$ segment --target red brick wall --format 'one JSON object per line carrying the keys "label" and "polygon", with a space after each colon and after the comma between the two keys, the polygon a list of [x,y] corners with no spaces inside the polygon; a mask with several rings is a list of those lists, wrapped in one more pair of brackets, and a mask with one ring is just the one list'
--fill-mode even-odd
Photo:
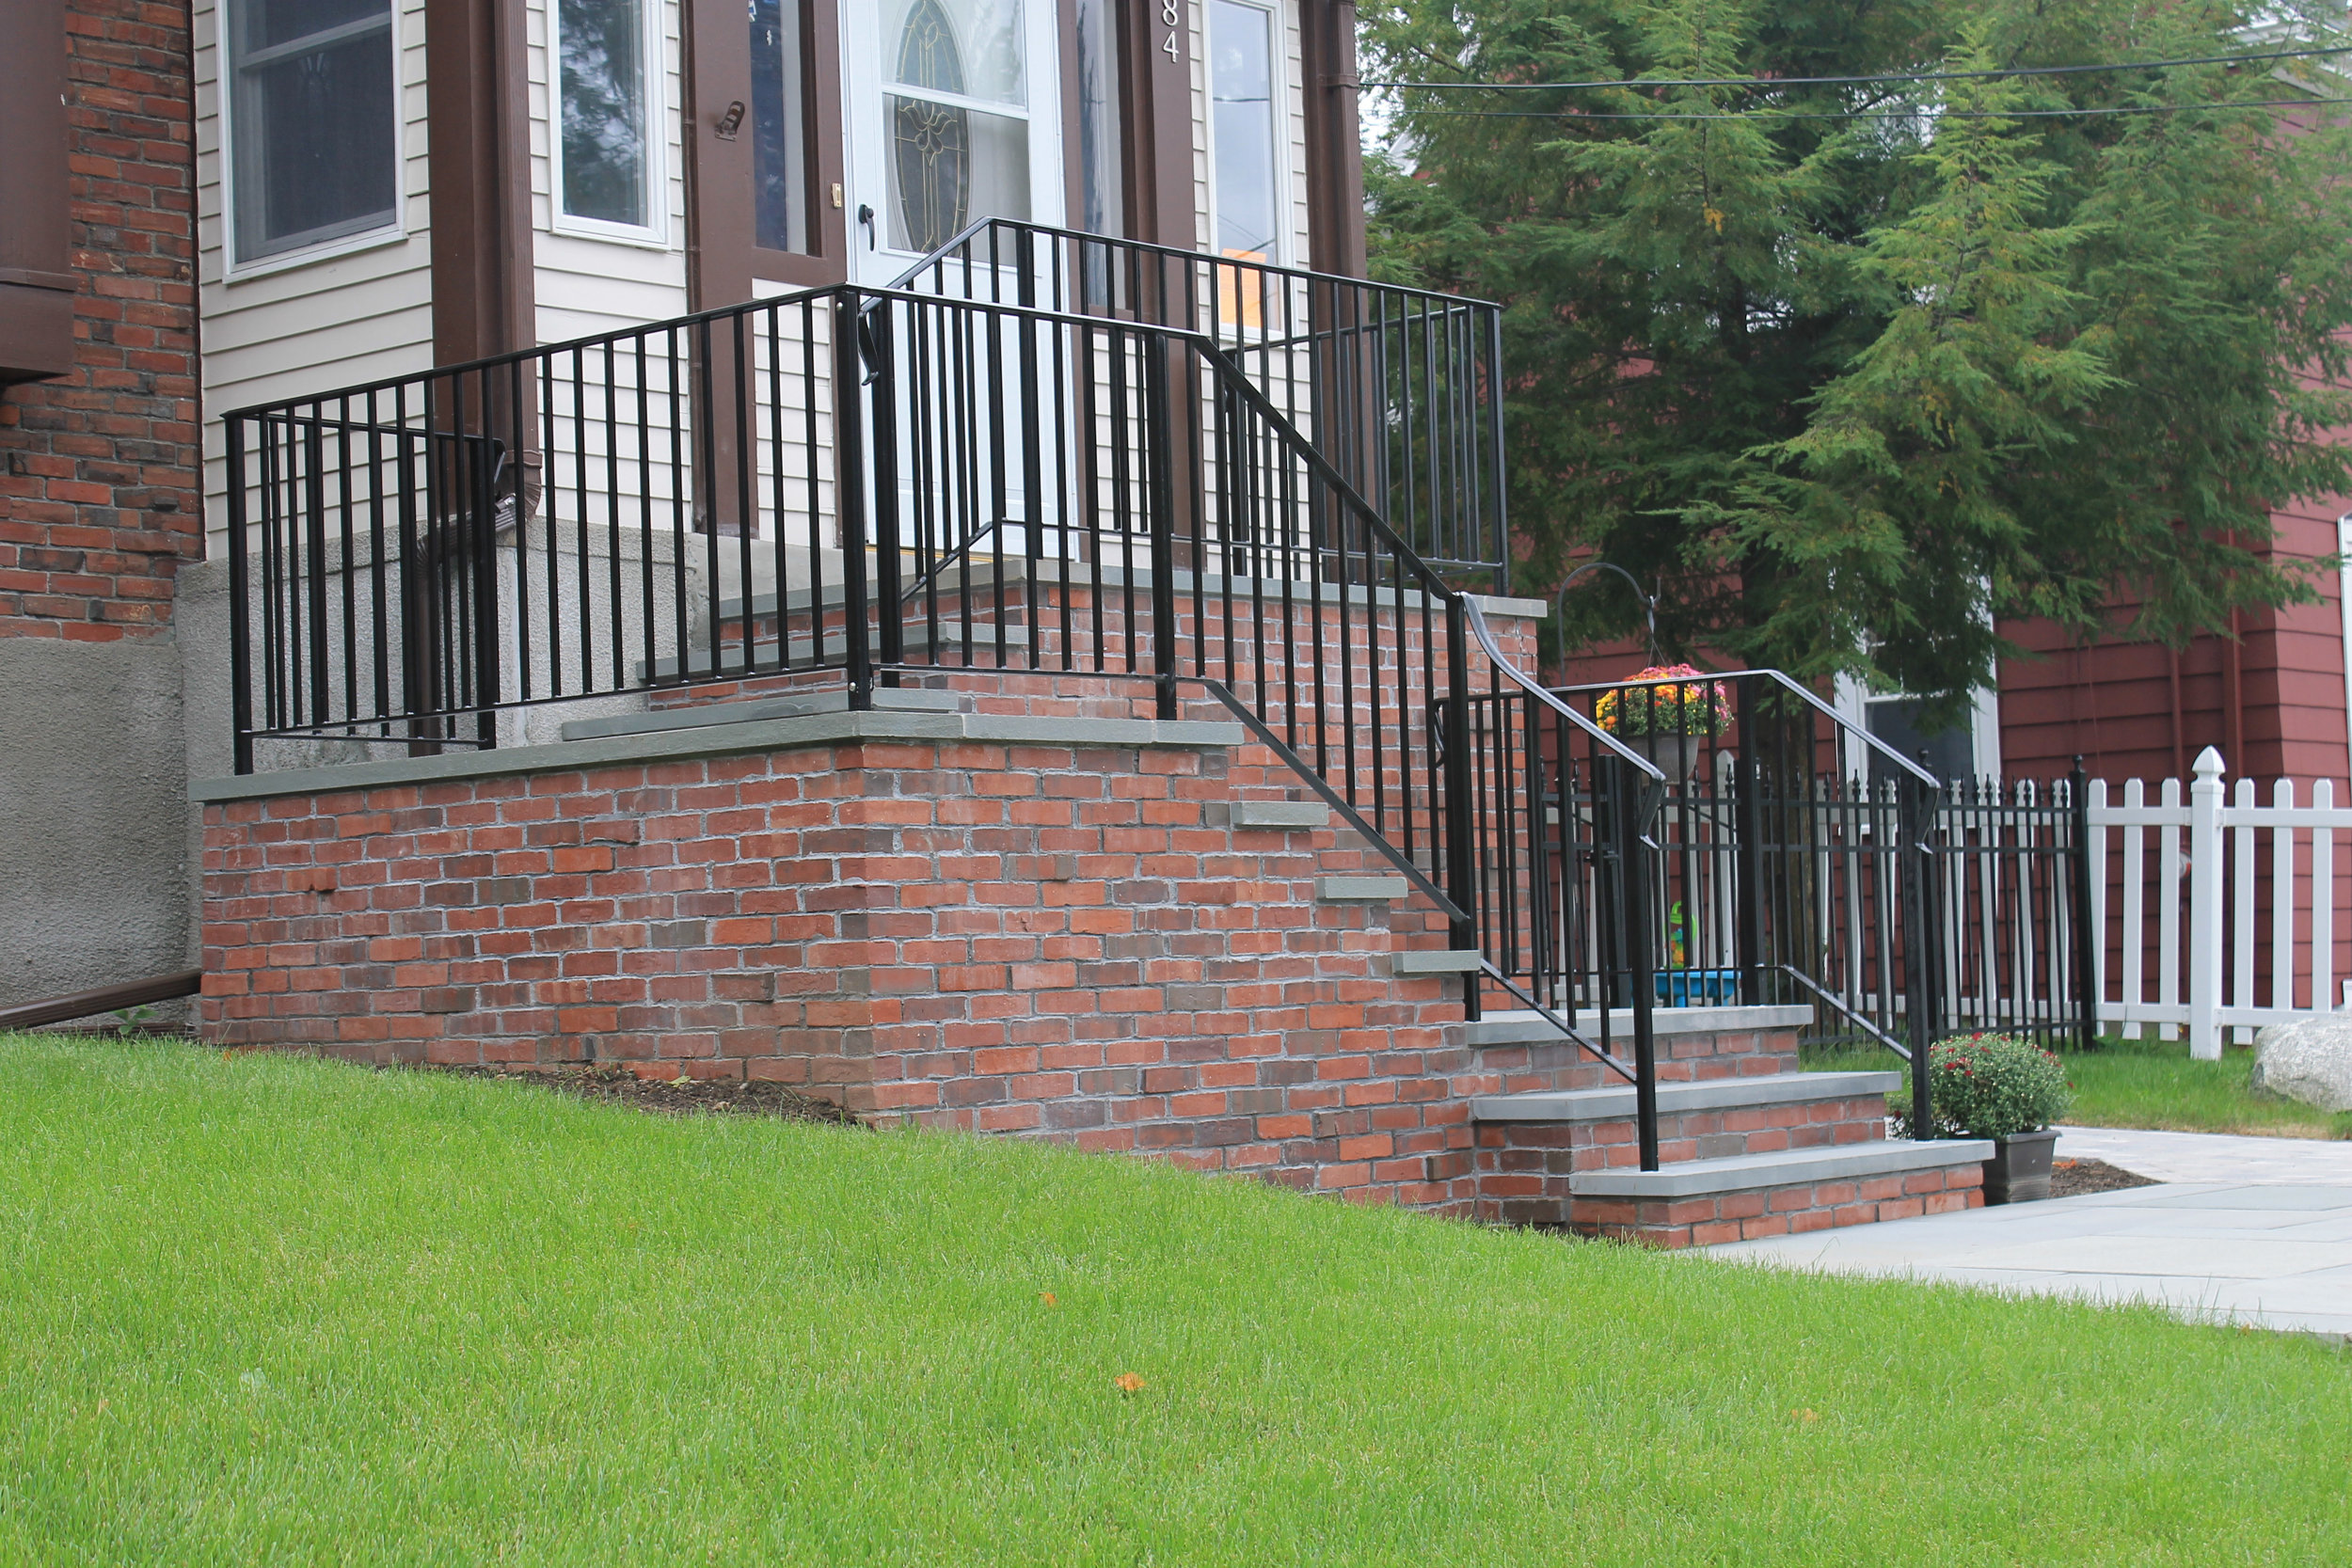
{"label": "red brick wall", "polygon": [[1226,812],[1238,796],[1280,799],[1293,778],[1259,748],[1202,752],[938,741],[860,741],[745,755],[212,805],[205,810],[204,1027],[226,1044],[315,1045],[361,1057],[544,1065],[595,1057],[668,1074],[767,1076],[807,1084],[866,1113],[903,1113],[940,1126],[1034,1133],[1411,1204],[1466,1206],[1471,1184],[1467,1095],[1567,1083],[1567,1048],[1474,1059],[1463,1043],[1458,981],[1388,977],[1391,946],[1444,947],[1443,925],[1415,905],[1317,903],[1314,878],[1389,869],[1341,834],[1232,830]]}
{"label": "red brick wall", "polygon": [[200,556],[193,225],[194,205],[188,17],[186,5],[145,0],[68,0],[67,92],[72,268],[83,281],[76,298],[76,370],[60,379],[14,387],[0,401],[0,633],[102,641],[155,631],[168,625],[177,564]]}

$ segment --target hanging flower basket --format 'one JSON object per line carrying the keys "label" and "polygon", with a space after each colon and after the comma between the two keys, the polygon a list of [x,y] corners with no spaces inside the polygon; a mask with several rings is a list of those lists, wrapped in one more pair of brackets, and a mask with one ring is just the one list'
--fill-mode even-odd
{"label": "hanging flower basket", "polygon": [[1731,723],[1730,693],[1723,683],[1706,680],[1705,673],[1688,663],[1646,668],[1638,672],[1626,685],[1599,695],[1593,712],[1597,724],[1651,760],[1675,780],[1688,777],[1696,762],[1700,740],[1721,734]]}

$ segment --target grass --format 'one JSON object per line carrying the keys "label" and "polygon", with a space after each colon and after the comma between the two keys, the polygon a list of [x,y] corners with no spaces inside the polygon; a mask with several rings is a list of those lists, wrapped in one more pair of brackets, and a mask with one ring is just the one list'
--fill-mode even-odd
{"label": "grass", "polygon": [[[2253,1061],[2251,1048],[2229,1048],[2218,1061],[2191,1060],[2185,1040],[2163,1041],[2150,1036],[2134,1041],[2109,1035],[2097,1051],[2060,1050],[2074,1098],[2065,1120],[2071,1125],[2217,1132],[2316,1139],[2352,1138],[2352,1113],[2330,1114],[2276,1096],[2257,1093],[2247,1086]],[[1901,1069],[1900,1060],[1878,1049],[1833,1048],[1805,1052],[1803,1064],[1811,1070]]]}
{"label": "grass", "polygon": [[478,1561],[1334,1563],[2300,1563],[2352,1560],[2352,1357],[2318,1341],[2176,1323],[2153,1312],[1784,1274],[1352,1207],[1147,1164],[1003,1141],[731,1118],[661,1118],[513,1085],[151,1044],[12,1037],[0,1055],[0,1561],[91,1562]]}

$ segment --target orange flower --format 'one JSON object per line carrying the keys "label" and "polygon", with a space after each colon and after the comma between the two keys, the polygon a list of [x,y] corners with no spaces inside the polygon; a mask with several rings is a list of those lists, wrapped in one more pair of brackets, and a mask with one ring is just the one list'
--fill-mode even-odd
{"label": "orange flower", "polygon": [[1124,1393],[1133,1394],[1141,1390],[1147,1386],[1145,1380],[1132,1371],[1123,1372],[1114,1379],[1115,1386]]}

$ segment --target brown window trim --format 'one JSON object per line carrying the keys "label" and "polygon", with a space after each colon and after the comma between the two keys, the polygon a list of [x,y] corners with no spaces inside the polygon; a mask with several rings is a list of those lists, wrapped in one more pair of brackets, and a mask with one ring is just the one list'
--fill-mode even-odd
{"label": "brown window trim", "polygon": [[[847,279],[847,214],[833,194],[846,186],[837,0],[803,0],[803,91],[808,107],[806,191],[813,215],[811,254],[771,250],[755,244],[751,202],[751,143],[740,135],[723,139],[718,131],[734,104],[750,101],[743,0],[683,0],[686,100],[682,112],[688,200],[689,303],[698,310],[751,300],[755,279],[818,288]],[[707,52],[696,47],[697,39],[711,40]]]}
{"label": "brown window trim", "polygon": [[67,119],[62,96],[67,83],[63,0],[0,0],[0,386],[61,376],[74,369],[74,300],[80,278],[72,271]]}
{"label": "brown window trim", "polygon": [[[1172,30],[1163,22],[1159,0],[1124,0],[1121,16],[1122,93],[1125,135],[1122,140],[1130,236],[1140,241],[1186,249],[1198,248],[1199,239],[1195,210],[1191,46],[1192,11],[1200,0],[1178,0],[1184,22]],[[1164,46],[1171,30],[1177,46],[1172,58]]]}

